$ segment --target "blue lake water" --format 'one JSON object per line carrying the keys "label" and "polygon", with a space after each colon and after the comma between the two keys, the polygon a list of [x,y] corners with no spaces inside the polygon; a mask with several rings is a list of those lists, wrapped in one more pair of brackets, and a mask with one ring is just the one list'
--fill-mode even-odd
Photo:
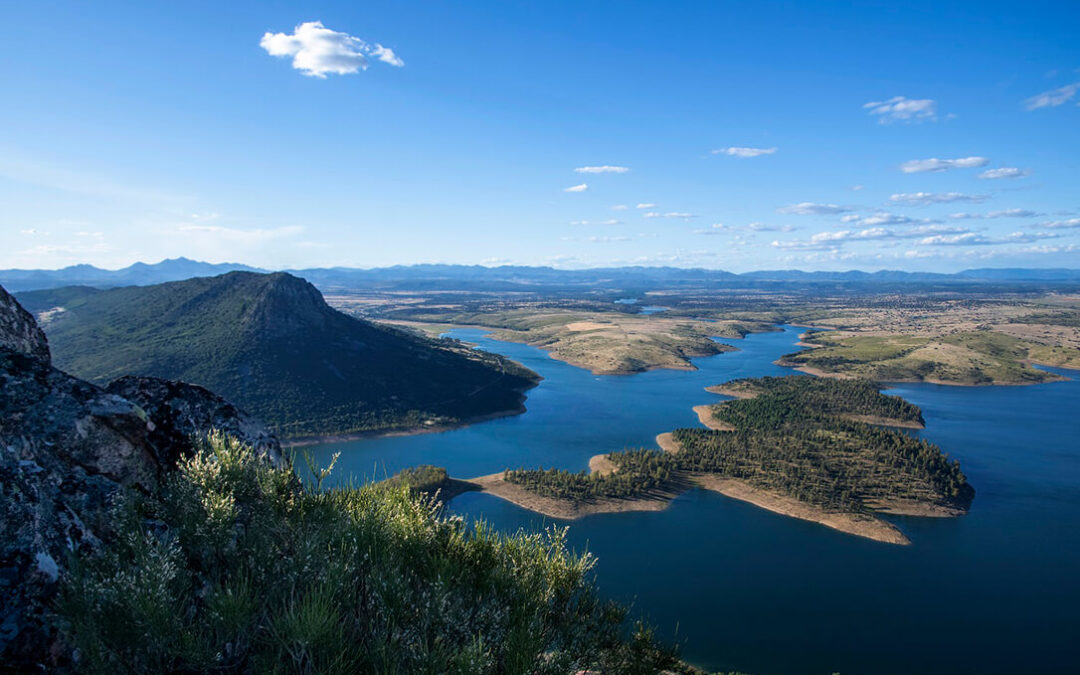
{"label": "blue lake water", "polygon": [[[741,670],[754,673],[956,673],[1077,672],[1080,599],[1080,380],[1032,386],[974,388],[903,383],[890,390],[921,406],[928,425],[921,433],[959,460],[978,494],[968,516],[951,519],[894,518],[914,544],[906,547],[877,543],[776,514],[699,489],[680,496],[663,512],[597,514],[570,524],[570,544],[598,556],[597,577],[602,594],[627,602],[657,626],[663,637],[678,642],[687,661],[711,670]],[[734,378],[793,373],[771,362],[793,349],[800,329],[790,328],[731,341],[740,351],[694,360],[698,371],[655,371],[629,376],[599,376],[554,360],[535,347],[489,340],[482,331],[457,330],[452,335],[517,360],[546,377],[527,397],[528,413],[442,433],[383,438],[318,446],[312,449],[324,463],[332,452],[342,452],[334,478],[380,478],[421,462],[447,467],[453,477],[470,477],[522,465],[585,469],[590,455],[630,447],[652,447],[657,433],[699,424],[691,406],[722,399],[702,389]],[[504,530],[541,528],[555,522],[488,495],[468,492],[452,501],[452,511],[485,519]]]}

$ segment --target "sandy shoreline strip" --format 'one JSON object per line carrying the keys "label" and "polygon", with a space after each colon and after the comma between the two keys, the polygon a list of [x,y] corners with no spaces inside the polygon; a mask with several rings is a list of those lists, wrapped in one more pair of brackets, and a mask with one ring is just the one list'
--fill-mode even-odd
{"label": "sandy shoreline strip", "polygon": [[693,410],[697,415],[701,423],[709,429],[719,431],[735,431],[734,426],[717,418],[714,414],[712,408],[712,404],[694,406]]}
{"label": "sandy shoreline strip", "polygon": [[[754,487],[744,481],[705,474],[683,474],[676,487],[671,490],[628,499],[602,499],[579,503],[538,495],[520,486],[506,482],[501,472],[467,480],[477,489],[514,503],[523,508],[557,519],[572,520],[592,514],[639,511],[659,511],[665,509],[673,498],[694,487],[710,490],[779,514],[817,523],[838,531],[890,544],[908,545],[911,541],[892,524],[870,515],[829,512],[789,497]],[[914,504],[882,504],[882,512],[900,515],[926,515],[949,516],[958,514]],[[589,463],[591,472],[604,473],[617,469],[604,453],[592,457]],[[670,432],[657,435],[656,444],[666,452],[678,452],[680,448]]]}

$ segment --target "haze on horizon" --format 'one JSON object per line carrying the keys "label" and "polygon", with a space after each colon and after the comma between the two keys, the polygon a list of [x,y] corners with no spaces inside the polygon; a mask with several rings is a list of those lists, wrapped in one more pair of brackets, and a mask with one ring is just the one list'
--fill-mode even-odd
{"label": "haze on horizon", "polygon": [[855,7],[834,3],[732,2],[673,6],[654,3],[469,3],[309,3],[289,7],[244,1],[175,5],[66,2],[7,6],[10,32],[0,49],[0,83],[10,104],[0,110],[0,268],[57,268],[82,262],[108,268],[177,257],[271,268],[374,267],[425,262],[556,266],[670,265],[742,271],[779,268],[954,271],[974,267],[1080,267],[1080,200],[1076,192],[1080,152],[1080,45],[1073,34],[1080,8],[1073,3],[927,2]]}

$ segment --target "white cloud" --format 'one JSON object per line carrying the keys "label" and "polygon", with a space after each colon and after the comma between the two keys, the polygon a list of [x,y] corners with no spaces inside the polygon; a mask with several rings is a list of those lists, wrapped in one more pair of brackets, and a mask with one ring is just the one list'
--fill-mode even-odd
{"label": "white cloud", "polygon": [[971,231],[962,227],[938,225],[922,225],[922,226],[901,230],[883,227],[873,227],[855,230],[824,231],[814,234],[807,240],[773,241],[772,246],[776,248],[810,250],[834,249],[848,242],[869,241],[891,241],[923,238],[924,241],[936,237],[956,237],[968,235]]}
{"label": "white cloud", "polygon": [[587,174],[593,174],[612,173],[619,174],[626,173],[630,171],[629,167],[617,166],[603,165],[601,166],[586,166],[575,168],[574,171],[578,173]]}
{"label": "white cloud", "polygon": [[902,163],[899,168],[905,173],[940,172],[955,168],[973,168],[985,166],[989,161],[986,157],[973,156],[964,158],[948,159],[933,158],[920,160],[912,160]]}
{"label": "white cloud", "polygon": [[864,189],[864,185],[858,184],[860,185],[855,185],[850,188],[854,191],[860,191]]}
{"label": "white cloud", "polygon": [[29,236],[33,236],[38,234],[38,230],[31,228],[29,229],[20,229],[18,234]]}
{"label": "white cloud", "polygon": [[886,124],[898,121],[908,123],[929,120],[935,120],[937,115],[936,102],[930,99],[910,99],[903,96],[897,96],[885,101],[871,102],[864,104],[863,108],[868,110],[870,115],[878,117],[879,123]]}
{"label": "white cloud", "polygon": [[915,192],[917,193],[898,193],[891,195],[890,199],[893,203],[915,206],[922,206],[934,204],[964,202],[980,203],[988,199],[988,195],[976,195],[953,192],[941,193]]}
{"label": "white cloud", "polygon": [[378,44],[371,45],[349,34],[328,29],[318,20],[297,25],[292,34],[266,32],[260,41],[260,46],[272,56],[283,57],[292,57],[292,67],[308,76],[324,78],[329,74],[353,74],[367,69],[369,57],[400,68],[405,63],[390,49]]}
{"label": "white cloud", "polygon": [[1080,82],[1076,82],[1059,88],[1041,93],[1024,101],[1024,107],[1029,111],[1047,107],[1057,107],[1071,100],[1080,90]]}
{"label": "white cloud", "polygon": [[621,236],[616,236],[612,237],[606,236],[592,236],[587,240],[592,243],[610,243],[631,241],[631,237]]}
{"label": "white cloud", "polygon": [[681,212],[668,212],[664,213],[654,212],[648,212],[642,215],[646,218],[679,218],[684,219],[695,218],[696,214]]}
{"label": "white cloud", "polygon": [[570,221],[571,225],[585,226],[594,225],[602,225],[606,226],[611,225],[618,225],[623,223],[616,219],[607,219],[609,220],[597,221],[584,220]]}
{"label": "white cloud", "polygon": [[1058,238],[1062,235],[1051,233],[1030,233],[1016,232],[1000,237],[989,237],[982,234],[970,232],[960,234],[944,235],[936,235],[920,239],[918,245],[949,246],[974,245],[980,246],[987,245],[997,245],[1013,243],[1029,243],[1044,239]]}
{"label": "white cloud", "polygon": [[1071,229],[1080,228],[1080,218],[1070,218],[1072,219],[1046,222],[1039,226],[1052,229]]}
{"label": "white cloud", "polygon": [[849,212],[852,209],[832,204],[820,204],[808,202],[802,202],[777,209],[777,213],[784,214],[807,215],[832,215]]}
{"label": "white cloud", "polygon": [[585,191],[588,189],[588,185],[584,183],[577,185],[562,189],[564,192],[575,193],[580,193]]}
{"label": "white cloud", "polygon": [[636,206],[637,209],[652,209],[658,206],[654,203],[638,203]]}
{"label": "white cloud", "polygon": [[628,210],[628,206],[624,204],[619,204],[609,207],[614,211],[624,211]]}
{"label": "white cloud", "polygon": [[774,147],[768,148],[742,147],[733,146],[731,147],[711,150],[712,154],[722,154],[742,158],[751,158],[760,156],[773,154],[777,152],[778,148]]}
{"label": "white cloud", "polygon": [[1001,168],[989,169],[978,174],[978,178],[983,179],[998,179],[1017,178],[1024,177],[1030,174],[1030,171],[1013,167],[999,167]]}
{"label": "white cloud", "polygon": [[983,214],[967,213],[955,213],[948,216],[951,219],[989,219],[1019,217],[1025,218],[1041,216],[1045,214],[1025,209],[1013,208],[1003,210],[987,212]]}

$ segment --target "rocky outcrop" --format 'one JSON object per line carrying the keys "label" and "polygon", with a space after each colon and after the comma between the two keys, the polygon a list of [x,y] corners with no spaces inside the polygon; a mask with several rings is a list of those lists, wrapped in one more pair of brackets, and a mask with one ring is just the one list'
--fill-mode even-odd
{"label": "rocky outcrop", "polygon": [[279,466],[284,462],[280,444],[277,438],[263,423],[207,389],[197,385],[151,377],[125,376],[109,384],[105,391],[119,396],[141,407],[153,422],[154,427],[150,434],[150,441],[157,451],[159,462],[167,466],[173,466],[179,458],[192,450],[192,439],[205,435],[208,430],[215,429],[244,443]]}
{"label": "rocky outcrop", "polygon": [[46,337],[30,313],[25,310],[6,290],[0,287],[0,349],[28,355],[38,359],[50,360],[50,353]]}
{"label": "rocky outcrop", "polygon": [[216,428],[249,444],[277,464],[283,461],[277,439],[258,421],[202,387],[150,378],[121,378],[106,390],[57,370],[50,362],[47,342],[31,315],[0,287],[0,671],[51,671],[63,666],[69,655],[47,613],[62,580],[69,552],[100,546],[110,502],[124,489],[153,491],[179,458],[193,449],[193,439]]}

